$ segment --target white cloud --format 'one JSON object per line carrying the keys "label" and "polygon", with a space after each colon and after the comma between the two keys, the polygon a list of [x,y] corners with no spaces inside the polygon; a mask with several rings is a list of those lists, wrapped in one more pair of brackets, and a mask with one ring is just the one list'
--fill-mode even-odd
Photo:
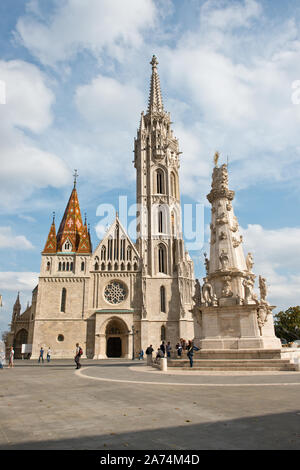
{"label": "white cloud", "polygon": [[266,276],[269,287],[269,302],[285,309],[291,306],[300,305],[300,271],[299,267],[300,251],[300,228],[290,228],[286,227],[274,230],[268,230],[259,225],[248,225],[247,229],[241,229],[244,239],[245,254],[249,251],[254,254],[254,272],[258,275]]}
{"label": "white cloud", "polygon": [[218,0],[209,0],[204,3],[202,7],[201,23],[204,25],[219,29],[226,30],[249,25],[249,21],[258,17],[261,13],[261,5],[254,0],[245,0],[245,2],[230,2],[230,3]]}
{"label": "white cloud", "polygon": [[38,282],[39,273],[29,272],[0,272],[0,290],[17,291],[30,291],[34,289]]}
{"label": "white cloud", "polygon": [[24,250],[32,249],[34,248],[32,244],[25,236],[21,235],[13,235],[13,233],[11,227],[0,227],[0,249],[7,248],[13,248],[19,250],[21,250],[26,249]]}
{"label": "white cloud", "polygon": [[[19,40],[26,47],[43,63],[52,65],[58,62],[65,61],[73,57],[79,52],[86,49],[98,57],[105,47],[112,55],[124,58],[126,49],[140,47],[143,42],[143,32],[154,25],[156,12],[155,3],[151,0],[131,0],[127,3],[123,0],[65,0],[64,2],[56,1],[54,11],[49,18],[48,11],[43,17],[38,7],[41,2],[33,2],[31,8],[25,16],[19,18],[16,28],[16,35]],[[39,17],[31,13],[39,12]]]}
{"label": "white cloud", "polygon": [[144,104],[144,95],[132,84],[121,83],[116,79],[108,77],[99,74],[91,83],[78,87],[76,91],[75,98],[76,106],[85,119],[102,127],[103,125],[110,130],[111,134],[117,129],[120,130],[121,125],[125,129],[133,127],[135,129],[138,117]]}
{"label": "white cloud", "polygon": [[[11,210],[23,204],[25,199],[31,195],[37,189],[47,186],[62,187],[69,179],[70,175],[66,166],[60,157],[52,153],[39,148],[38,136],[51,125],[53,119],[51,108],[54,102],[54,94],[47,85],[47,78],[36,66],[19,60],[5,62],[0,60],[0,78],[6,82],[6,104],[0,106],[0,149],[1,161],[0,184],[0,199],[2,208]],[[29,137],[26,131],[30,131],[33,135]]]}

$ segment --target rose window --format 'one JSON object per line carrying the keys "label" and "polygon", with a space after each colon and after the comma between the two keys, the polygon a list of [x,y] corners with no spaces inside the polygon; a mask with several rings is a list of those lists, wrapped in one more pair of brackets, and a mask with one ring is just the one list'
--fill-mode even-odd
{"label": "rose window", "polygon": [[104,291],[104,296],[106,300],[107,301],[112,304],[116,304],[120,303],[125,300],[126,296],[126,287],[121,283],[117,281],[113,281],[107,285]]}

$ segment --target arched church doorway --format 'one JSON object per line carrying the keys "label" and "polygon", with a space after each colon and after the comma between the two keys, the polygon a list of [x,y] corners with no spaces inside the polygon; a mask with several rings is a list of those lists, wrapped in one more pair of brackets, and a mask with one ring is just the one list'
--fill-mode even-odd
{"label": "arched church doorway", "polygon": [[22,348],[22,344],[27,344],[28,334],[27,330],[23,329],[21,329],[16,335],[13,343],[15,354],[15,358],[18,359],[22,358],[21,350]]}
{"label": "arched church doorway", "polygon": [[128,350],[128,332],[125,323],[121,320],[116,318],[112,318],[107,324],[105,333],[106,339],[106,357],[111,358],[123,357],[127,354]]}
{"label": "arched church doorway", "polygon": [[107,339],[107,357],[121,357],[122,353],[122,347],[121,338],[119,337],[111,337]]}

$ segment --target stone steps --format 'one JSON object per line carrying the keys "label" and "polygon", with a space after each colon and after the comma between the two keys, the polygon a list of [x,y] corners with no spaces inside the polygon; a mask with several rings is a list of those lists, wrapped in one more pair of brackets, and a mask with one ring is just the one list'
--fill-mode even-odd
{"label": "stone steps", "polygon": [[[207,359],[194,359],[193,370],[240,371],[283,371],[285,370],[296,371],[296,366],[287,359]],[[168,361],[168,369],[191,369],[189,360],[185,359],[172,359]]]}
{"label": "stone steps", "polygon": [[194,359],[231,359],[238,359],[242,360],[247,359],[281,359],[281,350],[268,350],[266,349],[262,350],[254,349],[224,350],[203,350],[203,349],[194,353]]}
{"label": "stone steps", "polygon": [[[246,365],[244,366],[251,365],[259,366],[270,365],[277,365],[288,364],[291,362],[287,359],[280,360],[276,359],[272,359],[268,360],[264,359],[257,359],[253,360],[249,359],[243,360],[231,359],[233,360],[207,359],[209,360],[204,359],[198,360],[200,359],[194,359],[194,364],[202,365],[213,365],[211,366],[220,365],[227,365],[229,364],[233,366],[238,365]],[[179,367],[183,364],[189,364],[189,360],[185,359],[179,360],[168,360],[168,366]]]}

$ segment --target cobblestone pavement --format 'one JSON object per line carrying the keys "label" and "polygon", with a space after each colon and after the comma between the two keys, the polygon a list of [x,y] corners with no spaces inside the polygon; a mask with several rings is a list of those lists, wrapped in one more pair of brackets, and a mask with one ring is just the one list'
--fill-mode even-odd
{"label": "cobblestone pavement", "polygon": [[160,373],[145,367],[145,363],[117,360],[95,361],[84,360],[82,369],[77,374],[73,361],[57,361],[41,364],[30,361],[17,361],[14,369],[0,370],[0,450],[9,449],[98,449],[103,450],[124,449],[198,449],[300,449],[300,374],[295,372],[259,374],[187,373]]}

